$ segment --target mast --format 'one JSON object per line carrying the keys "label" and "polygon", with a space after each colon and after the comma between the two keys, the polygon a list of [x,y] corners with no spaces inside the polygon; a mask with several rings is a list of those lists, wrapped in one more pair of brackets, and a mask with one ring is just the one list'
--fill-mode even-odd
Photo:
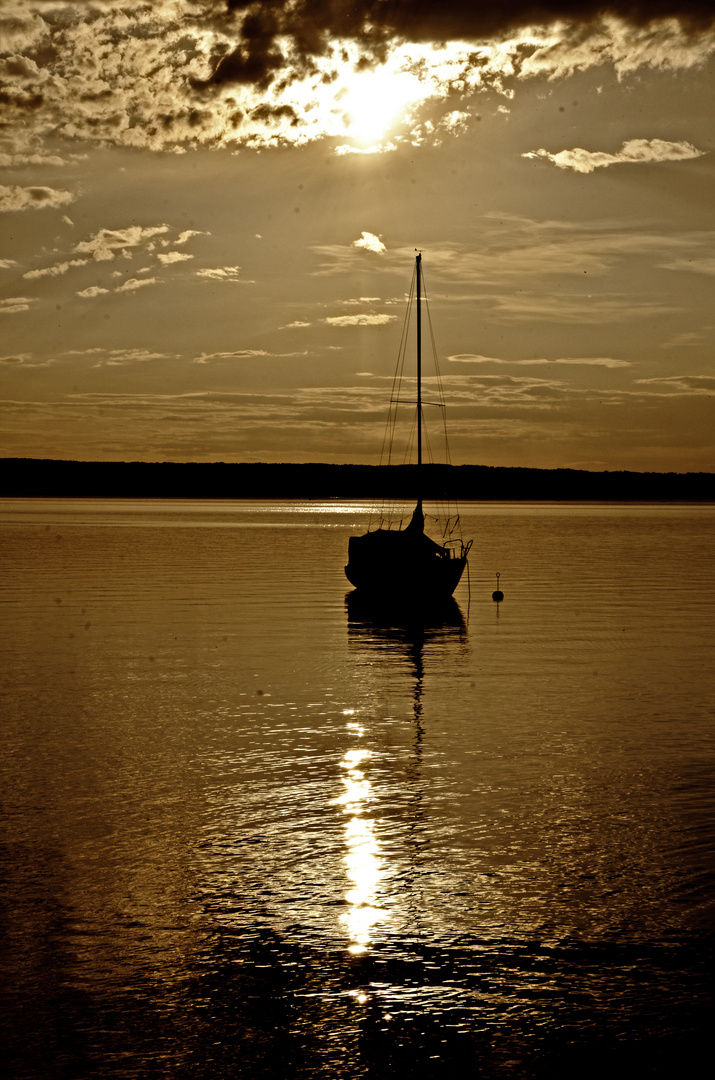
{"label": "mast", "polygon": [[421,252],[416,255],[416,274],[417,328],[417,411],[418,415],[417,442],[417,461],[418,467],[422,465],[422,415],[421,392],[421,300],[420,289],[421,267]]}
{"label": "mast", "polygon": [[422,507],[422,425],[421,356],[421,298],[420,294],[421,276],[421,253],[417,253],[416,258],[416,290],[417,320],[416,324],[417,342],[417,436],[418,495],[417,503],[407,530],[413,533],[422,533],[424,529],[424,515]]}

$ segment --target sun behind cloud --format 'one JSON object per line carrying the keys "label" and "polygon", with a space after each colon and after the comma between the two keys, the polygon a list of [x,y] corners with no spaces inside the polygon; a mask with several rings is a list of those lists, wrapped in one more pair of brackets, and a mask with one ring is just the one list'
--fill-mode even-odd
{"label": "sun behind cloud", "polygon": [[417,76],[405,71],[395,72],[387,65],[375,70],[359,71],[350,70],[344,78],[345,88],[339,99],[344,115],[346,136],[364,145],[380,141],[390,130],[393,125],[402,121],[409,109],[424,100],[428,92]]}

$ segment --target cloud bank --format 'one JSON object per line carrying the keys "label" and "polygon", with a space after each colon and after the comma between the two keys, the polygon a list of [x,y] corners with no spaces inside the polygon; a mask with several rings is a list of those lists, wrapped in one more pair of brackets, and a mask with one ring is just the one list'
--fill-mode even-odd
{"label": "cloud bank", "polygon": [[[9,166],[33,163],[64,164],[74,156],[68,150],[80,141],[180,152],[195,146],[259,147],[349,136],[361,130],[360,101],[370,89],[366,75],[402,87],[399,103],[382,98],[382,108],[392,108],[397,129],[392,142],[425,139],[427,131],[457,132],[470,121],[469,101],[485,87],[502,92],[527,77],[557,78],[593,66],[612,65],[621,75],[642,67],[682,70],[702,64],[715,51],[715,13],[709,0],[508,0],[490,5],[464,0],[390,0],[389,4],[368,0],[261,0],[157,0],[153,3],[69,2],[60,6],[41,0],[5,0],[0,15],[0,80],[5,126],[0,143],[0,161]],[[428,129],[419,120],[425,102],[443,109],[444,116]]]}

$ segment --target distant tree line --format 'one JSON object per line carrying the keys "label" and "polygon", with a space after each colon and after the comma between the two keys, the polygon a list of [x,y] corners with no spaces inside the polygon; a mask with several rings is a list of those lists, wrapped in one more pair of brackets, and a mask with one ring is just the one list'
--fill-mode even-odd
{"label": "distant tree line", "polygon": [[90,462],[0,458],[0,497],[136,497],[159,498],[282,498],[301,499],[402,497],[407,498],[474,500],[712,501],[715,497],[715,473],[649,473],[494,467],[475,465],[425,465],[419,477],[416,466],[337,465],[333,464]]}

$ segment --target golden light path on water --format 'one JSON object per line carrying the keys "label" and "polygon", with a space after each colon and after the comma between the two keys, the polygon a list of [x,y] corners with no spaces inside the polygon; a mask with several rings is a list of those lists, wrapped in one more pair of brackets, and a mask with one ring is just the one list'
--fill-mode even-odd
{"label": "golden light path on water", "polygon": [[[385,874],[385,864],[380,852],[380,844],[376,834],[376,820],[369,815],[374,798],[373,789],[363,767],[372,755],[369,749],[358,746],[347,750],[341,762],[344,792],[337,800],[346,818],[344,830],[346,849],[344,857],[347,878],[351,885],[346,894],[347,909],[340,919],[346,926],[349,942],[348,951],[354,954],[365,953],[371,942],[371,933],[374,926],[387,917],[385,911],[378,906],[377,899],[380,884]],[[358,721],[348,720],[348,731],[359,739],[365,731]],[[345,710],[345,716],[355,715],[353,710]]]}

